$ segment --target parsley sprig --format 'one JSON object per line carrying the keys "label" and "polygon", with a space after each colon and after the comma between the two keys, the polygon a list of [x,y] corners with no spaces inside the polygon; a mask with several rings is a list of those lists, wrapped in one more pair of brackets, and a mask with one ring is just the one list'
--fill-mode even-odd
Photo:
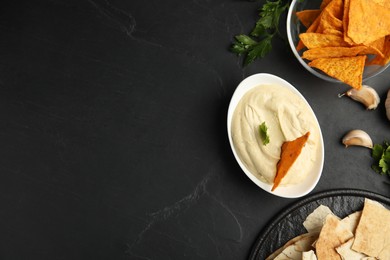
{"label": "parsley sprig", "polygon": [[372,156],[374,160],[374,162],[372,165],[372,169],[381,174],[390,176],[390,146],[389,142],[385,141],[384,140],[383,145],[379,144],[375,144],[373,147],[372,152]]}
{"label": "parsley sprig", "polygon": [[262,58],[272,50],[272,40],[276,34],[277,35],[281,36],[279,29],[279,23],[281,14],[287,9],[289,5],[289,1],[283,0],[267,0],[260,10],[259,14],[259,18],[249,35],[242,34],[234,36],[235,40],[231,47],[231,51],[239,55],[245,55],[244,66],[248,65],[258,58]]}
{"label": "parsley sprig", "polygon": [[268,127],[267,127],[265,122],[264,122],[260,125],[259,126],[259,132],[263,145],[267,145],[270,141],[270,138],[268,132]]}

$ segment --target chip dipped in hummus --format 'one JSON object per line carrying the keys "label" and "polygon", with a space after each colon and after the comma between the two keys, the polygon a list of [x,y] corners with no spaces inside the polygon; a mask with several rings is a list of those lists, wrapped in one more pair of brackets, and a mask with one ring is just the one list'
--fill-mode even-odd
{"label": "chip dipped in hummus", "polygon": [[[265,183],[270,184],[274,183],[277,167],[281,154],[281,150],[283,143],[294,140],[310,132],[309,137],[297,158],[281,181],[280,186],[286,186],[301,183],[313,169],[317,156],[320,151],[320,133],[318,128],[316,119],[310,108],[304,100],[291,90],[281,86],[275,85],[260,85],[247,92],[240,100],[234,112],[231,127],[232,140],[236,151],[240,159],[246,167],[256,178]],[[267,142],[264,141],[259,129],[261,125],[266,127]]]}

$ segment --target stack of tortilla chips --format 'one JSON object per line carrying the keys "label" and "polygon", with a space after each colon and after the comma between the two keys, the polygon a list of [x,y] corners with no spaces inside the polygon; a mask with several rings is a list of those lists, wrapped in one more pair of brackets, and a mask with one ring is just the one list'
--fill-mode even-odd
{"label": "stack of tortilla chips", "polygon": [[356,89],[360,89],[362,85],[362,77],[365,66],[374,65],[385,66],[390,60],[390,0],[323,0],[319,9],[313,10],[305,10],[297,12],[296,14],[301,23],[307,28],[306,32],[299,35],[300,41],[297,46],[298,51],[304,50],[302,57],[310,61],[308,65],[322,71],[330,76],[339,80],[351,86]]}
{"label": "stack of tortilla chips", "polygon": [[370,260],[379,259],[385,260],[390,259],[390,211],[378,202],[365,198],[363,210],[354,212],[342,219],[335,215],[327,206],[321,205],[312,212],[306,219],[303,224],[308,232],[292,239],[265,260],[276,259],[303,260],[356,259]]}

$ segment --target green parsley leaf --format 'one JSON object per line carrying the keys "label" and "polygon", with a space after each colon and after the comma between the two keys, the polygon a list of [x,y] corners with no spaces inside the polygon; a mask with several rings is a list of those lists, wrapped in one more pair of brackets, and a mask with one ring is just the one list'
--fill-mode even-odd
{"label": "green parsley leaf", "polygon": [[281,36],[279,29],[279,25],[280,17],[284,11],[288,8],[289,4],[289,0],[266,0],[266,2],[261,8],[259,14],[259,18],[254,27],[250,33],[250,36],[243,34],[235,36],[235,40],[231,46],[230,50],[240,56],[242,54],[246,56],[244,60],[244,66],[248,65],[258,58],[262,58],[269,53],[272,49],[272,40],[275,35]]}
{"label": "green parsley leaf", "polygon": [[383,175],[387,175],[390,176],[390,145],[387,141],[383,142],[383,145],[379,144],[375,144],[372,149],[372,158],[374,159],[374,163],[370,167],[376,172]]}
{"label": "green parsley leaf", "polygon": [[265,123],[264,121],[260,126],[259,124],[259,133],[263,143],[263,145],[267,145],[270,141],[270,139],[268,133],[268,128]]}
{"label": "green parsley leaf", "polygon": [[374,160],[379,161],[381,158],[383,153],[383,149],[382,145],[378,144],[375,144],[373,147],[372,152],[372,156]]}
{"label": "green parsley leaf", "polygon": [[384,159],[380,159],[379,162],[379,166],[381,169],[381,174],[386,174],[389,168],[387,163]]}
{"label": "green parsley leaf", "polygon": [[235,36],[236,40],[241,44],[247,46],[251,46],[257,44],[257,42],[250,37],[246,35],[239,35]]}
{"label": "green parsley leaf", "polygon": [[266,54],[270,52],[272,48],[272,36],[270,35],[260,42],[252,46],[252,47],[248,52],[244,62],[245,65],[249,65],[251,63],[257,58],[263,58]]}

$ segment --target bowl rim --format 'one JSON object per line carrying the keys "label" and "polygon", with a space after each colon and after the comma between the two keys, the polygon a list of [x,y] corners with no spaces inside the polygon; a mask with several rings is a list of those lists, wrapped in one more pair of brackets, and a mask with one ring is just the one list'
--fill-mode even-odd
{"label": "bowl rim", "polygon": [[[325,155],[324,142],[320,125],[316,116],[311,106],[305,98],[295,87],[285,80],[275,75],[266,73],[258,73],[247,77],[239,83],[234,92],[229,104],[227,118],[227,129],[230,146],[236,160],[242,170],[256,185],[272,195],[287,198],[296,198],[304,196],[311,192],[316,186],[322,175]],[[314,174],[310,179],[309,175],[302,183],[286,186],[282,186],[271,192],[272,185],[262,182],[253,174],[249,171],[241,160],[235,149],[232,138],[231,127],[232,118],[237,105],[243,96],[250,90],[260,85],[264,85],[269,84],[277,85],[288,88],[300,98],[308,107],[314,117],[316,126],[319,132],[319,149],[316,160],[316,165],[313,169]]]}

